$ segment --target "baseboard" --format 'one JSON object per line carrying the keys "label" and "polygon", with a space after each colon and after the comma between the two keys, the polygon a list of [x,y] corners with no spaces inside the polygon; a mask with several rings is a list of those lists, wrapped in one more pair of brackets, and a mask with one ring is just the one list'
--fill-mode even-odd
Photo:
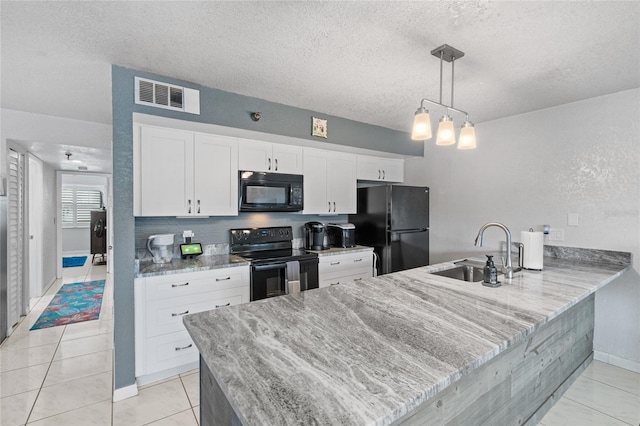
{"label": "baseboard", "polygon": [[594,351],[594,359],[611,365],[635,372],[640,374],[640,362],[625,359],[605,352],[598,351]]}
{"label": "baseboard", "polygon": [[170,377],[178,375],[199,368],[199,361],[195,361],[190,363],[151,374],[147,375],[140,376],[136,378],[137,384],[142,387],[152,383],[161,381]]}
{"label": "baseboard", "polygon": [[136,384],[134,384],[121,388],[115,389],[113,393],[113,401],[114,403],[119,401],[133,397],[138,395],[138,388]]}
{"label": "baseboard", "polygon": [[54,283],[57,279],[54,275],[49,282],[43,289],[42,292],[42,296],[40,297],[44,296]]}

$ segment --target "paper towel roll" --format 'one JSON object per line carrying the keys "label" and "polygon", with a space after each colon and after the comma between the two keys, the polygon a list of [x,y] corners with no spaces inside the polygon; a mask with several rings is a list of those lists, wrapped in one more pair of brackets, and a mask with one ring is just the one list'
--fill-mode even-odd
{"label": "paper towel roll", "polygon": [[523,253],[522,265],[524,269],[543,270],[544,234],[541,232],[521,231],[521,241]]}

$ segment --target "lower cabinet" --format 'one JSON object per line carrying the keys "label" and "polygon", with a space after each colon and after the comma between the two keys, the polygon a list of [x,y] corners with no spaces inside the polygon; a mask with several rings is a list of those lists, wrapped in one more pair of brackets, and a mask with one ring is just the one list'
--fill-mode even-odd
{"label": "lower cabinet", "polygon": [[141,278],[135,279],[135,374],[139,384],[144,384],[197,367],[199,353],[182,323],[182,318],[186,315],[232,305],[249,302],[250,298],[250,266],[244,265],[205,271]]}
{"label": "lower cabinet", "polygon": [[319,288],[340,284],[351,281],[356,281],[365,278],[373,277],[373,249],[365,251],[359,251],[354,253],[350,253],[329,255],[320,255],[319,260]]}

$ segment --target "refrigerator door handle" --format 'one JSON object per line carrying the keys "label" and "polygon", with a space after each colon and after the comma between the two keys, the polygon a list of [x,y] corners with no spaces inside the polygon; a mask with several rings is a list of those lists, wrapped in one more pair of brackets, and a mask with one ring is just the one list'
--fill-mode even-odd
{"label": "refrigerator door handle", "polygon": [[428,231],[431,228],[417,228],[417,229],[397,230],[389,230],[388,232],[400,234],[411,233],[416,233]]}

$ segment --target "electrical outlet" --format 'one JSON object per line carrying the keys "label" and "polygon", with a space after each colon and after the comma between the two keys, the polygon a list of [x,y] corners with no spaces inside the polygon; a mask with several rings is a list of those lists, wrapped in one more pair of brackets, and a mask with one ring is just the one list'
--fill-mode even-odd
{"label": "electrical outlet", "polygon": [[549,241],[564,241],[564,229],[560,228],[550,228],[549,233]]}

